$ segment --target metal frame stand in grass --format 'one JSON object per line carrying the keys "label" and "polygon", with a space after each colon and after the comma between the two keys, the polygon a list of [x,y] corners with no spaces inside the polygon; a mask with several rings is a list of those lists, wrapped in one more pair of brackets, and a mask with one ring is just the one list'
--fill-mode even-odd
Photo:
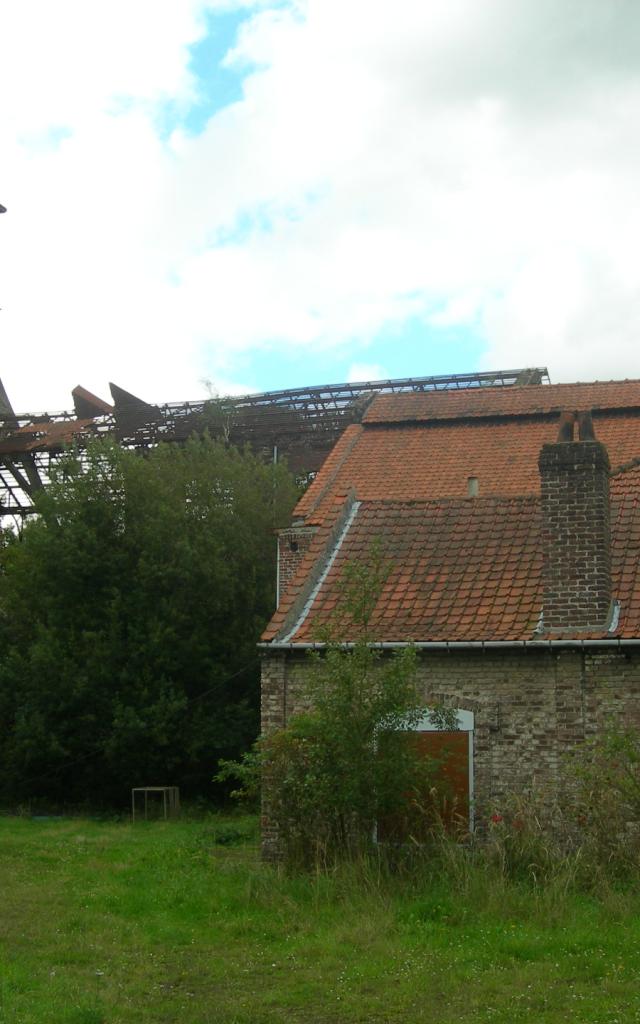
{"label": "metal frame stand in grass", "polygon": [[148,793],[162,793],[163,803],[164,820],[178,816],[180,812],[180,794],[179,787],[173,786],[150,786],[148,787],[135,787],[131,789],[132,809],[132,822],[136,821],[136,793],[140,792],[144,793],[144,820],[148,820]]}

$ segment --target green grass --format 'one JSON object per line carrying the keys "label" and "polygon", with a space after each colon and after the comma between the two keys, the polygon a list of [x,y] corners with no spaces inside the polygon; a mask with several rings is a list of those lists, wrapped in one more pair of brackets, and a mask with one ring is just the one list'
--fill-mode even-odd
{"label": "green grass", "polygon": [[375,868],[343,870],[331,876],[287,878],[258,863],[254,822],[249,819],[213,820],[197,823],[103,824],[81,820],[40,821],[0,818],[0,1023],[13,1024],[118,1024],[122,1022],[201,1024],[303,1024],[425,1022],[593,1022],[611,1024],[640,1021],[640,895],[608,893],[602,899],[545,891],[533,892],[469,872],[459,893],[447,882],[378,879]]}

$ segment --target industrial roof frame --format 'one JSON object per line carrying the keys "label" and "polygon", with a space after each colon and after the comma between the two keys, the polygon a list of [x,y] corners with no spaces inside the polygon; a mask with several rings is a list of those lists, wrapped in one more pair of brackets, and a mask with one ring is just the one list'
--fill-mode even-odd
{"label": "industrial roof frame", "polygon": [[0,521],[18,522],[33,513],[35,492],[49,482],[52,469],[71,446],[82,452],[93,437],[113,436],[124,448],[143,451],[163,441],[182,443],[195,434],[200,436],[206,431],[236,445],[246,444],[272,458],[274,452],[286,456],[292,470],[300,475],[315,473],[347,425],[360,420],[367,405],[376,394],[447,390],[549,383],[549,374],[545,367],[392,379],[286,389],[238,396],[212,397],[198,401],[152,405],[111,383],[113,405],[105,402],[79,386],[73,389],[74,411],[15,414],[0,380]]}

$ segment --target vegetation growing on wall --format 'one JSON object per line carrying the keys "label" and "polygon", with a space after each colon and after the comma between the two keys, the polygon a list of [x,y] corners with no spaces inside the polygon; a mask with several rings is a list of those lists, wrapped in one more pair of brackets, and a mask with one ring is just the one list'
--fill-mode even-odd
{"label": "vegetation growing on wall", "polygon": [[50,488],[39,497],[37,518],[3,548],[0,591],[0,799],[11,804],[38,796],[52,801],[125,803],[130,785],[179,784],[187,794],[211,792],[211,764],[220,754],[231,755],[249,745],[257,729],[258,688],[257,637],[275,605],[275,528],[287,521],[296,495],[293,481],[283,466],[266,466],[252,455],[206,439],[183,446],[159,446],[143,458],[106,442],[90,448],[83,468],[72,454],[61,465]]}
{"label": "vegetation growing on wall", "polygon": [[[415,681],[416,652],[410,647],[388,658],[367,643],[370,619],[386,574],[384,552],[376,546],[367,560],[347,565],[335,627],[323,636],[324,650],[310,653],[303,698],[309,710],[290,719],[286,727],[261,738],[254,751],[239,764],[225,764],[220,777],[238,776],[243,784],[239,794],[255,794],[261,782],[264,788],[269,817],[277,823],[282,855],[287,862],[305,866],[359,856],[371,846],[377,821],[395,816],[404,836],[414,828],[424,829],[425,805],[437,763],[423,756],[405,740],[407,731],[415,728],[425,712]],[[334,639],[340,623],[349,620],[362,638],[347,650]],[[438,707],[430,710],[442,729],[457,729],[455,712]]]}

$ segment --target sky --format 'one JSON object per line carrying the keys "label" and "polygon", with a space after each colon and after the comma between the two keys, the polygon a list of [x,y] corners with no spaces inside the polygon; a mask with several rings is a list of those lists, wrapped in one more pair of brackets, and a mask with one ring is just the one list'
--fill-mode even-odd
{"label": "sky", "polygon": [[76,383],[108,400],[109,380],[153,403],[352,380],[547,366],[553,381],[640,377],[640,4],[633,0],[274,0],[23,0],[3,7],[0,41],[0,201],[8,210],[0,219],[0,374],[16,411],[68,408]]}

